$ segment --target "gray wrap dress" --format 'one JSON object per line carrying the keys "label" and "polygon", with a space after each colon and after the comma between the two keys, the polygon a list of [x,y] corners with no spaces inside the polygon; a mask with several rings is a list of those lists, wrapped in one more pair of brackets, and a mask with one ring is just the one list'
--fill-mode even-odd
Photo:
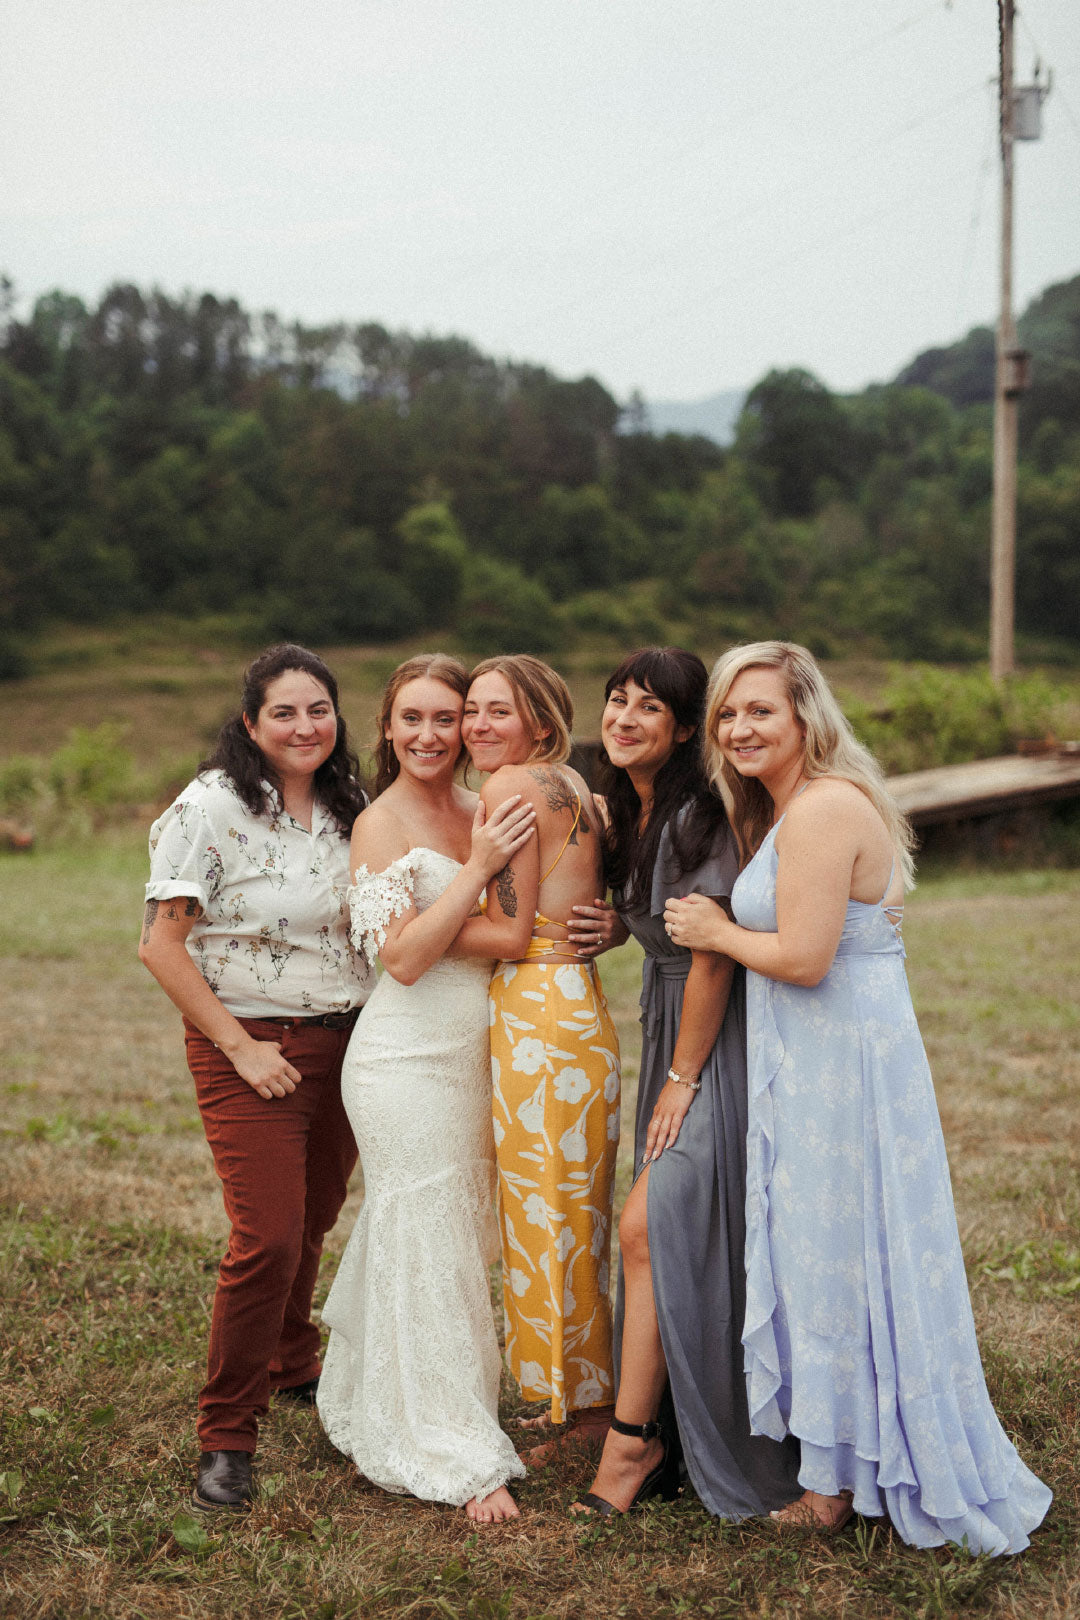
{"label": "gray wrap dress", "polygon": [[[687,1473],[702,1503],[715,1516],[735,1520],[768,1512],[800,1496],[798,1445],[751,1435],[741,1341],[745,1308],[745,1207],[748,1106],[744,971],[737,968],[722,1029],[701,1073],[701,1087],[685,1117],[678,1138],[650,1168],[647,1213],[654,1295],[669,1377],[668,1422],[675,1418]],[[692,953],[669,940],[662,921],[666,899],[696,892],[721,900],[729,897],[740,869],[734,836],[726,825],[718,831],[709,857],[696,870],[677,873],[668,827],[662,835],[648,905],[629,905],[618,892],[614,898],[620,916],[645,951],[641,1000],[642,1048],[635,1126],[634,1175],[641,1174],[648,1123],[672,1062]],[[625,1291],[620,1261],[616,1301],[616,1355],[621,1345]]]}

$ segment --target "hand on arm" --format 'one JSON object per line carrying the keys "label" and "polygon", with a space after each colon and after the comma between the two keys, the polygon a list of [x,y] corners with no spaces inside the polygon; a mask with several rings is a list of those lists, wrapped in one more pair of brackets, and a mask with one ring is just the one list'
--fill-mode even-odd
{"label": "hand on arm", "polygon": [[[520,846],[510,860],[491,876],[487,885],[487,905],[485,914],[467,917],[450,950],[452,956],[493,960],[517,961],[524,955],[533,929],[539,885],[539,839],[535,835]],[[497,773],[484,785],[480,800],[492,819],[507,805],[504,773]]]}
{"label": "hand on arm", "polygon": [[777,838],[777,932],[762,932],[738,927],[712,902],[697,894],[667,902],[664,919],[674,942],[694,949],[722,952],[764,976],[806,987],[816,986],[830,969],[842,934],[854,867],[866,828],[866,800],[851,784],[822,781],[793,802]]}
{"label": "hand on arm", "polygon": [[584,959],[591,959],[614,947],[621,945],[629,938],[629,931],[613,906],[597,897],[591,905],[574,906],[568,922],[568,931],[577,955]]}
{"label": "hand on arm", "polygon": [[[705,951],[694,952],[684,994],[682,1011],[671,1067],[685,1081],[697,1081],[718,1037],[728,1003],[735,965],[730,958]],[[668,1080],[661,1091],[648,1126],[644,1164],[652,1161],[677,1140],[683,1120],[697,1093],[691,1085]]]}
{"label": "hand on arm", "polygon": [[186,939],[202,912],[198,900],[187,895],[161,900],[147,900],[138,952],[141,960],[180,1011],[227,1056],[241,1077],[264,1099],[291,1093],[303,1077],[281,1054],[279,1043],[254,1040],[211,990],[186,948]]}
{"label": "hand on arm", "polygon": [[[412,984],[449,950],[489,882],[529,844],[535,845],[533,807],[514,795],[489,814],[481,800],[473,823],[470,858],[431,907],[420,913],[412,906],[390,920],[379,954],[385,968],[399,983]],[[362,863],[372,871],[380,871],[406,851],[380,827],[364,829],[365,811],[354,827],[351,858],[354,871]],[[497,953],[477,950],[475,955],[492,955]]]}

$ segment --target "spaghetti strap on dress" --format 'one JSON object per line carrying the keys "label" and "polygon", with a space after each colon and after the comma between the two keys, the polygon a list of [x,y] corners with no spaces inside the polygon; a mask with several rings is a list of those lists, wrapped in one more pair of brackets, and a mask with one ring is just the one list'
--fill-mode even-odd
{"label": "spaghetti strap on dress", "polygon": [[[498,964],[490,988],[493,1119],[498,1175],[498,1211],[502,1248],[507,1362],[526,1399],[549,1401],[553,1422],[562,1422],[570,1411],[609,1404],[613,1399],[610,1245],[615,1163],[619,1135],[620,1075],[618,1039],[595,963],[551,960],[566,944],[536,934],[552,921],[537,911],[533,934],[523,960]],[[556,869],[583,816],[580,794],[571,782],[577,805],[571,826],[540,884]]]}
{"label": "spaghetti strap on dress", "polygon": [[[934,1090],[909,992],[896,908],[885,905],[892,879],[879,903],[849,902],[835,961],[817,987],[802,987],[747,973],[747,1012],[750,1067],[747,1210],[747,1308],[743,1335],[751,1423],[757,1434],[801,1440],[800,1485],[829,1496],[850,1489],[859,1514],[889,1517],[903,1540],[920,1547],[963,1542],[972,1553],[1017,1553],[1047,1512],[1052,1495],[1019,1458],[992,1408],[982,1373]],[[775,826],[739,877],[732,895],[735,917],[744,928],[776,932]]]}
{"label": "spaghetti strap on dress", "polygon": [[[541,928],[551,926],[568,926],[564,923],[558,923],[537,911],[534,918],[532,938],[525,959],[531,959],[557,951],[565,942],[544,938],[537,931]],[[575,796],[576,806],[573,821],[554,859],[539,879],[540,889],[558,866],[568,846],[575,835],[582,816],[582,801],[576,788],[571,781],[568,785]]]}

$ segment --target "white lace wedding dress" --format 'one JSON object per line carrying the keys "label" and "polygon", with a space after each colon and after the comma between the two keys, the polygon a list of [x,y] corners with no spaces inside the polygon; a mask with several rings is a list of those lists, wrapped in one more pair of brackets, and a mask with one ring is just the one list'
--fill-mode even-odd
{"label": "white lace wedding dress", "polygon": [[[322,1314],[331,1331],[318,1392],[318,1409],[328,1436],[366,1478],[385,1489],[459,1506],[525,1474],[512,1444],[498,1426],[497,1407],[501,1364],[489,1292],[487,1269],[499,1250],[493,1211],[494,1175],[488,1009],[489,962],[442,959],[410,987],[383,973],[354,1030],[343,1068],[342,1094],[360,1151],[366,1197]],[[353,944],[373,963],[389,921],[414,902],[420,911],[431,905],[460,869],[452,857],[417,847],[377,875],[361,867],[349,896]]]}

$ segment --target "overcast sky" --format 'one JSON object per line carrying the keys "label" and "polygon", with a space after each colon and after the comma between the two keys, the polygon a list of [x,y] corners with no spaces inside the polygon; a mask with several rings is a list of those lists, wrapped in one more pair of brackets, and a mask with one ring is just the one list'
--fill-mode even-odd
{"label": "overcast sky", "polygon": [[[997,0],[310,0],[4,0],[0,42],[0,261],[26,299],[57,285],[94,301],[112,280],[210,291],[311,323],[340,318],[466,335],[487,351],[600,377],[621,399],[638,387],[651,399],[691,398],[755,382],[770,366],[805,366],[842,391],[890,376],[919,350],[996,318],[999,196],[994,77],[997,70]],[[1016,310],[1047,284],[1080,273],[1080,0],[1027,0],[1017,19],[1017,83],[1028,82],[1037,53],[1054,71],[1041,142],[1017,146]]]}

